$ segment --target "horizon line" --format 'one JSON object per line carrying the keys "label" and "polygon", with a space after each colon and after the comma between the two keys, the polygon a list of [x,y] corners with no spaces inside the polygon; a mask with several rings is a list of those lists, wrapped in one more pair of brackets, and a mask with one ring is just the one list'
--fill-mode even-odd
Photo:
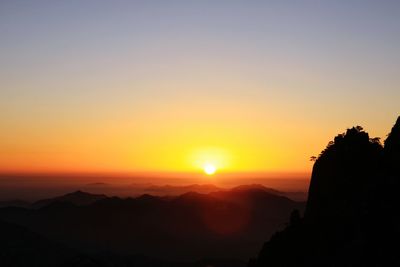
{"label": "horizon line", "polygon": [[[140,177],[145,178],[184,178],[189,175],[192,177],[206,177],[204,173],[193,171],[21,171],[15,170],[17,171],[0,171],[0,178],[7,176],[18,177],[51,177],[49,176],[58,177],[93,177],[91,178],[99,177],[99,178],[103,177],[136,178]],[[275,176],[283,178],[309,178],[311,174],[311,170],[309,171],[224,171],[218,172],[212,176],[215,177],[225,177],[240,178],[237,176],[251,176],[251,178],[279,178]]]}

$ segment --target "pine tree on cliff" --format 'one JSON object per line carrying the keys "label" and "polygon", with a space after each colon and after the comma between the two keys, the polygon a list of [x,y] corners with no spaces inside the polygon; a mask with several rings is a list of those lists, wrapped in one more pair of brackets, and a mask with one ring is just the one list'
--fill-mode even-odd
{"label": "pine tree on cliff", "polygon": [[359,126],[349,129],[343,134],[336,136],[321,153],[314,163],[306,211],[303,219],[296,218],[296,227],[290,225],[282,231],[276,233],[263,247],[258,258],[252,261],[252,266],[262,267],[327,266],[400,266],[400,257],[397,244],[400,239],[400,207],[398,199],[398,192],[400,185],[400,116],[382,147],[378,138],[370,139],[367,133]]}
{"label": "pine tree on cliff", "polygon": [[365,132],[362,127],[358,126],[347,130],[345,134],[340,134],[334,138],[334,141],[329,143],[327,147],[320,155],[314,164],[309,191],[309,195],[305,215],[305,219],[310,222],[335,224],[342,223],[347,224],[365,208],[360,200],[367,199],[367,195],[373,186],[379,171],[379,164],[382,151],[382,146],[374,139],[370,139],[368,133]]}

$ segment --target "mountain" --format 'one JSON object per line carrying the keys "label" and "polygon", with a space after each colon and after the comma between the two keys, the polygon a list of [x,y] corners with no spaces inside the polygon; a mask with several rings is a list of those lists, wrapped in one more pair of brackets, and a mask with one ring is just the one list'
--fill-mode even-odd
{"label": "mountain", "polygon": [[38,266],[47,267],[58,266],[62,267],[77,266],[94,267],[101,266],[90,258],[72,249],[66,247],[50,240],[23,227],[2,221],[0,221],[0,237],[1,235],[0,250],[1,266],[13,267]]}
{"label": "mountain", "polygon": [[83,253],[54,241],[20,226],[2,221],[0,221],[0,234],[1,238],[0,247],[0,252],[1,266],[12,267],[29,267],[33,266],[50,267],[146,267],[150,266],[155,267],[200,267],[207,266],[230,267],[242,267],[245,263],[241,261],[233,260],[225,260],[207,259],[191,262],[177,262],[167,261],[146,257],[142,255],[124,255],[106,252],[94,253]]}
{"label": "mountain", "polygon": [[260,184],[252,184],[248,185],[240,185],[235,187],[230,190],[235,191],[241,191],[256,190],[260,190],[271,193],[276,195],[280,195],[284,194],[283,192],[270,188],[264,186]]}
{"label": "mountain", "polygon": [[[188,192],[195,192],[205,194],[220,191],[229,190],[229,189],[216,186],[212,184],[193,184],[181,186],[173,185],[156,185],[147,183],[123,185],[117,185],[102,183],[94,183],[90,184],[87,184],[81,188],[84,191],[99,194],[115,195],[123,197],[129,197],[138,196],[143,194],[147,194],[159,196],[174,196],[181,195]],[[246,188],[248,189],[257,187],[271,193],[284,196],[297,201],[305,201],[307,198],[307,192],[297,191],[280,191],[258,184],[253,184],[251,185],[242,185],[232,189],[234,190],[242,188]]]}
{"label": "mountain", "polygon": [[[37,209],[11,208],[0,209],[0,219],[21,226],[83,253],[107,253],[123,255],[143,255],[169,261],[179,261],[192,262],[203,259],[216,259],[212,262],[227,262],[219,259],[247,260],[276,229],[283,228],[290,212],[294,209],[304,210],[304,203],[293,201],[285,197],[276,195],[259,189],[244,189],[221,191],[205,194],[190,192],[174,197],[164,197],[145,195],[135,198],[104,197],[90,204],[84,205],[77,205],[82,203],[59,201],[73,198],[65,196],[48,201],[48,205]],[[78,195],[88,195],[81,191]]]}
{"label": "mountain", "polygon": [[264,185],[258,184],[252,184],[248,185],[240,185],[231,189],[234,191],[249,190],[261,190],[277,195],[286,197],[296,201],[305,201],[307,198],[307,192],[296,191],[294,192],[289,191],[287,192],[277,190],[269,187],[265,187]]}
{"label": "mountain", "polygon": [[79,206],[88,205],[93,203],[99,200],[106,198],[108,196],[101,194],[92,194],[80,191],[76,191],[76,192],[71,193],[61,196],[53,198],[48,199],[40,200],[32,204],[31,207],[35,208],[39,208],[43,207],[55,202],[65,202],[73,204]]}
{"label": "mountain", "polygon": [[28,207],[32,204],[26,201],[20,200],[10,200],[8,201],[0,201],[0,208],[5,207]]}
{"label": "mountain", "polygon": [[384,143],[385,144],[384,149],[384,159],[386,171],[387,171],[387,175],[394,178],[400,173],[400,137],[399,139],[400,133],[400,117],[399,117],[396,122]]}
{"label": "mountain", "polygon": [[284,229],[276,233],[264,245],[257,258],[250,261],[249,266],[253,267],[270,266],[375,266],[400,266],[400,258],[397,244],[400,239],[400,208],[397,193],[400,183],[400,117],[385,141],[383,148],[378,138],[372,138],[359,126],[349,129],[343,134],[336,136],[321,153],[314,163],[309,192],[305,213],[302,219],[299,212],[292,212],[289,225]]}
{"label": "mountain", "polygon": [[205,194],[217,191],[224,190],[224,189],[211,184],[193,184],[181,186],[173,185],[157,185],[149,183],[136,183],[124,185],[118,184],[94,183],[90,183],[92,184],[87,184],[81,187],[81,190],[92,193],[96,194],[100,194],[113,195],[123,197],[134,197],[146,194],[158,196],[176,196],[181,195],[188,192],[196,192]]}
{"label": "mountain", "polygon": [[143,188],[143,191],[150,194],[161,195],[180,195],[189,192],[194,192],[201,193],[205,194],[222,190],[224,190],[212,184],[191,184],[193,185],[181,186],[176,186],[168,185],[160,186],[154,185],[148,186]]}

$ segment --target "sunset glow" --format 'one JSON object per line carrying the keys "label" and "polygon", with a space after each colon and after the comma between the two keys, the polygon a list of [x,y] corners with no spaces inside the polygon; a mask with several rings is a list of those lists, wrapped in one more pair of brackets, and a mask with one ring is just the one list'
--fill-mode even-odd
{"label": "sunset glow", "polygon": [[[324,9],[315,4],[301,10],[281,1],[251,3],[223,1],[209,5],[200,1],[167,5],[159,0],[158,4],[129,2],[116,9],[111,3],[99,2],[95,13],[89,3],[44,4],[41,10],[8,2],[1,6],[0,25],[14,25],[9,30],[2,30],[0,96],[0,172],[201,172],[208,161],[222,172],[311,172],[310,156],[317,155],[336,132],[359,123],[374,136],[385,136],[398,112],[398,102],[400,98],[397,51],[398,33],[392,22],[398,20],[398,15],[375,4],[347,12],[346,3],[327,3]],[[362,19],[372,16],[379,25],[370,25]],[[340,35],[331,32],[331,28],[344,30]],[[362,36],[358,35],[357,27],[366,29]]]}
{"label": "sunset glow", "polygon": [[400,149],[400,0],[357,0],[335,1],[152,0],[146,1],[106,0],[38,0],[32,1],[0,0],[0,267],[104,266],[123,267],[224,267],[399,266],[400,254],[392,243],[400,241],[398,201]]}
{"label": "sunset glow", "polygon": [[216,167],[214,165],[210,164],[206,164],[204,167],[204,172],[208,175],[213,175],[216,171]]}

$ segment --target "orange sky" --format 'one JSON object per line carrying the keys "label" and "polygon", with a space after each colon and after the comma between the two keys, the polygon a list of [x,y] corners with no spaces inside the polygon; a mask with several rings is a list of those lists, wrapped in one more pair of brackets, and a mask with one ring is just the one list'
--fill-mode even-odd
{"label": "orange sky", "polygon": [[10,1],[3,4],[0,13],[2,42],[0,49],[0,172],[113,172],[117,173],[152,172],[201,172],[204,164],[214,164],[218,173],[252,172],[257,173],[310,173],[312,165],[310,156],[317,155],[335,135],[354,125],[361,125],[374,136],[385,137],[398,115],[400,94],[398,14],[390,6],[372,2],[351,8],[344,3],[335,2],[306,6],[289,5],[284,1],[248,3],[244,2],[215,3],[183,1],[168,5],[161,1],[157,3],[126,2],[114,4],[103,2],[97,4],[94,13],[92,5],[79,2],[47,3],[39,8],[35,4],[17,5]]}
{"label": "orange sky", "polygon": [[[201,172],[204,165],[210,163],[216,166],[219,172],[309,172],[312,166],[309,157],[318,154],[335,135],[353,124],[332,123],[320,124],[314,120],[283,114],[274,116],[264,109],[272,109],[271,105],[266,108],[253,103],[230,104],[226,103],[211,104],[204,101],[201,105],[193,103],[175,107],[144,108],[143,113],[147,111],[146,116],[140,117],[133,113],[128,113],[108,119],[98,118],[88,119],[83,116],[74,120],[62,120],[54,118],[46,122],[37,114],[31,114],[31,120],[21,122],[13,120],[14,127],[10,130],[1,132],[0,170],[4,171],[41,172],[186,172]],[[391,125],[387,125],[386,129],[380,132],[380,136],[389,130]]]}

